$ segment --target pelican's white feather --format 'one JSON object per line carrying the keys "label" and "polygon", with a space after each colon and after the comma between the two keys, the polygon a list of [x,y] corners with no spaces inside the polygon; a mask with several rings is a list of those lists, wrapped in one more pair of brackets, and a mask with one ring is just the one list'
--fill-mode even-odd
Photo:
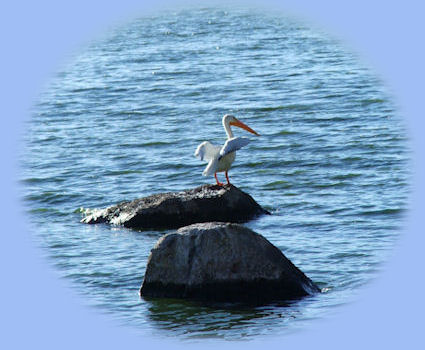
{"label": "pelican's white feather", "polygon": [[219,153],[220,155],[219,159],[224,156],[230,153],[238,150],[247,145],[250,141],[248,138],[244,137],[234,137],[227,140],[221,149]]}
{"label": "pelican's white feather", "polygon": [[217,158],[220,151],[220,146],[216,146],[212,144],[208,141],[203,141],[197,148],[195,152],[195,156],[200,158],[202,160],[206,160],[204,161],[210,162],[212,159]]}
{"label": "pelican's white feather", "polygon": [[217,156],[211,159],[208,164],[206,168],[204,170],[202,174],[204,175],[202,176],[208,176],[212,175],[217,171],[218,163],[218,154],[217,152]]}

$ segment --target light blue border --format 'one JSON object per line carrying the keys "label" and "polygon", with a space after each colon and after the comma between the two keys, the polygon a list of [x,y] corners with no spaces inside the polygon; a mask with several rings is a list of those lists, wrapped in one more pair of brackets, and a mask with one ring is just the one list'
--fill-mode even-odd
{"label": "light blue border", "polygon": [[[90,39],[100,36],[106,28],[151,10],[153,6],[166,7],[171,3],[165,1],[147,2],[124,0],[110,2],[97,0],[60,2],[40,0],[33,2],[11,1],[1,5],[0,20],[1,52],[0,56],[1,116],[0,143],[2,168],[1,187],[2,240],[1,245],[1,327],[0,348],[5,349],[100,349],[156,348],[200,347],[200,343],[190,344],[135,334],[134,330],[119,326],[96,310],[83,307],[83,302],[52,269],[33,245],[18,199],[17,174],[17,158],[22,123],[28,116],[28,109],[53,72],[76,50]],[[423,337],[424,289],[424,219],[425,214],[424,193],[425,168],[423,153],[425,149],[424,125],[425,75],[424,39],[425,27],[423,16],[425,8],[420,1],[373,1],[369,0],[339,1],[288,0],[280,2],[267,1],[274,6],[312,21],[343,40],[372,66],[394,93],[401,112],[408,125],[414,156],[414,183],[407,222],[401,238],[381,277],[359,293],[358,301],[336,310],[334,316],[317,322],[314,326],[288,336],[247,342],[220,342],[220,348],[257,348],[261,346],[291,349],[425,349]],[[217,346],[216,341],[205,341],[202,345]],[[182,6],[191,1],[179,1]]]}

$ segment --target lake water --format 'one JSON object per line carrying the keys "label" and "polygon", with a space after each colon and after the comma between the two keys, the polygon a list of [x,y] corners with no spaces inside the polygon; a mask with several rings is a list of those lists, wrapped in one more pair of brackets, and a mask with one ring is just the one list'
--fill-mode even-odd
{"label": "lake water", "polygon": [[[23,144],[21,180],[24,202],[36,244],[63,278],[70,280],[87,304],[98,308],[123,324],[161,336],[166,335],[183,339],[214,337],[229,339],[250,339],[302,329],[328,315],[337,307],[355,299],[363,286],[379,274],[381,264],[388,259],[397,240],[408,198],[409,168],[406,134],[402,120],[381,81],[354,55],[325,33],[286,17],[242,9],[215,9],[208,8],[164,12],[135,20],[111,31],[79,52],[51,81],[49,86],[40,95],[27,126]],[[324,293],[285,305],[274,304],[256,308],[227,305],[207,306],[188,301],[170,300],[144,301],[138,294],[150,250],[165,231],[140,232],[106,225],[89,226],[79,223],[84,208],[99,208],[160,192],[177,191],[216,181],[201,175],[205,165],[192,154],[204,139],[220,145],[226,140],[220,119],[231,112],[262,135],[256,137],[236,128],[236,135],[250,137],[253,141],[240,151],[229,174],[232,183],[250,194],[274,215],[261,217],[245,225],[263,235],[275,245],[320,287]]]}

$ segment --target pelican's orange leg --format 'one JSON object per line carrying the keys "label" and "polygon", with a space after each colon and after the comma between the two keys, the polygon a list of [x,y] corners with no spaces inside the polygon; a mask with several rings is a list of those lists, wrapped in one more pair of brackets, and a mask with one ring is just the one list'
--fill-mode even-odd
{"label": "pelican's orange leg", "polygon": [[228,175],[228,171],[225,171],[226,181],[227,179],[227,184],[230,185],[230,183]]}
{"label": "pelican's orange leg", "polygon": [[223,186],[224,184],[220,182],[219,181],[217,177],[217,173],[214,173],[214,176],[216,180],[218,186]]}

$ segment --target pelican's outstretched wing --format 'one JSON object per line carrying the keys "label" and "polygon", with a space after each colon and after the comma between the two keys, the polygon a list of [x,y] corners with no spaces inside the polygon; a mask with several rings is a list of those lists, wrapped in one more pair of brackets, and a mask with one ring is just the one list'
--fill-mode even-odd
{"label": "pelican's outstretched wing", "polygon": [[233,137],[235,138],[228,139],[225,143],[221,149],[219,153],[219,159],[225,155],[240,149],[241,148],[247,145],[250,141],[248,138],[244,137]]}
{"label": "pelican's outstretched wing", "polygon": [[209,161],[209,162],[207,166],[204,170],[202,174],[204,175],[202,176],[209,176],[213,174],[217,171],[218,163],[218,158],[217,156],[213,158]]}
{"label": "pelican's outstretched wing", "polygon": [[220,151],[220,146],[216,146],[212,144],[208,141],[203,141],[197,148],[194,155],[202,160],[204,160],[208,162],[214,158],[218,157],[218,155]]}
{"label": "pelican's outstretched wing", "polygon": [[199,157],[200,159],[209,162],[203,173],[204,176],[209,176],[216,172],[218,161],[219,154],[221,147],[212,144],[208,141],[203,141],[197,148],[195,152],[195,156]]}

